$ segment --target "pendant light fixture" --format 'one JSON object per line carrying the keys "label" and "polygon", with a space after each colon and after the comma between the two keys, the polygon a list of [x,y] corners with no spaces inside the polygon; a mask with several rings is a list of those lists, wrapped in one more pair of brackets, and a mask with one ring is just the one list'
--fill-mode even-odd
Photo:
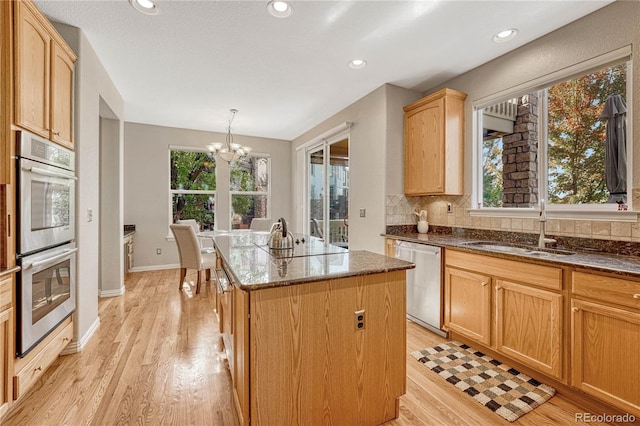
{"label": "pendant light fixture", "polygon": [[245,158],[252,150],[252,148],[235,143],[233,143],[233,136],[231,133],[231,124],[233,121],[238,110],[236,109],[231,109],[232,116],[228,123],[226,139],[226,147],[223,147],[223,143],[215,143],[207,145],[211,157],[218,156],[228,163],[230,163]]}

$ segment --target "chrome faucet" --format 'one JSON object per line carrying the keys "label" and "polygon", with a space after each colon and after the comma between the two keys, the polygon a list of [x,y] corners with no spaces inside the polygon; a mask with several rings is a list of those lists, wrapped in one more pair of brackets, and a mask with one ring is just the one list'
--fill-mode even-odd
{"label": "chrome faucet", "polygon": [[539,248],[546,248],[545,238],[545,234],[546,222],[547,220],[544,200],[540,200],[540,213],[539,217],[540,227],[540,231],[538,245]]}
{"label": "chrome faucet", "polygon": [[544,200],[540,200],[540,214],[539,218],[540,226],[540,231],[538,245],[539,248],[546,248],[546,243],[555,243],[556,241],[555,239],[547,238],[545,236],[546,224],[547,218],[546,213],[545,204]]}

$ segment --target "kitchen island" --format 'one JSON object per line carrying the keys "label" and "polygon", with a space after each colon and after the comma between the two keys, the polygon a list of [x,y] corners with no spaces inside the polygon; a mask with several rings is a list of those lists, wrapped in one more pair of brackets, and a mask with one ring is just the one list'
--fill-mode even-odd
{"label": "kitchen island", "polygon": [[283,257],[275,256],[267,247],[268,232],[233,231],[228,233],[208,233],[214,241],[219,260],[217,270],[219,293],[218,314],[228,355],[236,406],[243,424],[345,424],[378,425],[398,416],[398,397],[405,393],[406,317],[405,270],[414,267],[411,263],[364,251],[350,251],[323,243],[315,238],[296,235],[296,250]]}

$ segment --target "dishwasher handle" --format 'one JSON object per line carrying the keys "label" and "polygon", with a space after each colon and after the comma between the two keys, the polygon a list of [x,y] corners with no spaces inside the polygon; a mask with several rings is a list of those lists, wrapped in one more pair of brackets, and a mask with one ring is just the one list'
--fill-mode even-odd
{"label": "dishwasher handle", "polygon": [[412,251],[417,251],[424,252],[438,256],[441,254],[442,248],[438,246],[435,246],[427,244],[416,243],[398,240],[397,239],[395,243],[396,253],[396,257],[398,257],[398,249],[402,249]]}

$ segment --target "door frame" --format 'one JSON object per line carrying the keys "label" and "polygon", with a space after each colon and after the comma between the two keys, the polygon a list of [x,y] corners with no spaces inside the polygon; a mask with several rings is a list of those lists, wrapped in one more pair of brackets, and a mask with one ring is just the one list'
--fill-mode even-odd
{"label": "door frame", "polygon": [[[339,125],[315,138],[301,145],[296,148],[296,158],[297,166],[296,168],[297,182],[295,190],[296,202],[296,215],[297,229],[306,235],[310,235],[310,224],[308,219],[309,209],[309,163],[308,161],[310,153],[318,150],[321,146],[324,151],[324,158],[328,158],[329,148],[330,145],[341,140],[346,139],[350,145],[350,132],[351,122],[344,122]],[[327,189],[329,184],[328,167],[328,163],[324,164],[324,180],[325,186]],[[329,235],[329,222],[325,220],[323,226],[323,235]],[[329,218],[329,205],[325,202],[323,214],[325,218]],[[325,238],[325,243],[328,243],[328,238]]]}

